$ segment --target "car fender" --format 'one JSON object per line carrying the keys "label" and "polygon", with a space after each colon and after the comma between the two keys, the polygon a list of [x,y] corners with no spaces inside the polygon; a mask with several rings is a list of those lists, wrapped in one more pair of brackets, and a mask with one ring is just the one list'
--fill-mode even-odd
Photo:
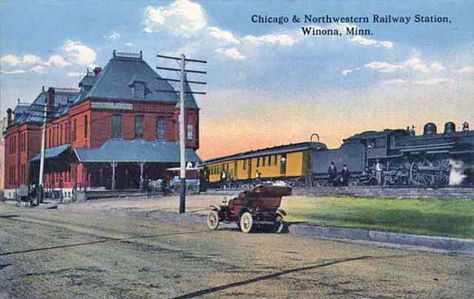
{"label": "car fender", "polygon": [[287,214],[285,210],[281,208],[278,208],[277,211],[278,214],[281,214],[281,216],[286,216]]}
{"label": "car fender", "polygon": [[221,207],[219,206],[211,205],[210,208],[212,210],[219,211],[217,212],[221,211]]}

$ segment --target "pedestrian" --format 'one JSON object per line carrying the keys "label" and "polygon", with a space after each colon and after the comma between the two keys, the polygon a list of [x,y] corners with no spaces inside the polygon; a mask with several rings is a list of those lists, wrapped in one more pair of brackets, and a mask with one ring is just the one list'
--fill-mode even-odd
{"label": "pedestrian", "polygon": [[348,186],[349,179],[350,177],[350,173],[348,169],[346,164],[344,164],[343,167],[342,172],[341,170],[342,184],[344,186]]}
{"label": "pedestrian", "polygon": [[337,169],[333,161],[331,161],[329,166],[328,169],[328,176],[329,174],[328,180],[328,184],[333,185],[334,185],[336,177],[337,177]]}
{"label": "pedestrian", "polygon": [[64,187],[62,175],[59,180],[60,196],[60,203],[63,203],[64,196],[63,195],[63,187]]}
{"label": "pedestrian", "polygon": [[225,189],[226,185],[225,187],[226,181],[226,172],[223,170],[221,174],[221,188],[224,189]]}
{"label": "pedestrian", "polygon": [[261,175],[259,171],[257,169],[256,173],[255,178],[256,176],[256,180],[255,180],[257,185],[261,183],[260,177]]}
{"label": "pedestrian", "polygon": [[383,175],[383,165],[379,162],[381,161],[377,159],[376,162],[375,170],[376,172],[376,177],[378,185],[382,185]]}

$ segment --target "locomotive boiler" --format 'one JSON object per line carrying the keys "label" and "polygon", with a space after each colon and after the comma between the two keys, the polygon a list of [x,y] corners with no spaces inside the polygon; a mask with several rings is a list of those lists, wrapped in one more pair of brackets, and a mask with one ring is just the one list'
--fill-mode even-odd
{"label": "locomotive boiler", "polygon": [[[444,131],[439,133],[434,123],[427,123],[424,127],[422,135],[416,135],[413,128],[377,131],[369,131],[354,135],[344,140],[340,148],[323,151],[312,152],[311,159],[313,178],[317,183],[323,182],[327,177],[328,166],[332,161],[339,170],[345,163],[351,173],[352,183],[381,183],[388,185],[435,186],[460,185],[474,185],[474,131],[469,129],[469,125],[464,123],[462,129],[457,131],[454,122],[447,122],[444,127]],[[375,182],[369,178],[374,176],[376,163],[382,166],[382,182]]]}

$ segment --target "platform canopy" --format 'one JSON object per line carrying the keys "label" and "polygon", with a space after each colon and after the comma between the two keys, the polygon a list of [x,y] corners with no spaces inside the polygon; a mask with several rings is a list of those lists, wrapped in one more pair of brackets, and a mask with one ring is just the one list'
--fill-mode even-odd
{"label": "platform canopy", "polygon": [[[46,149],[45,152],[45,159],[53,159],[58,158],[62,154],[68,151],[71,147],[71,145],[67,144],[66,144],[55,147]],[[38,162],[40,159],[40,154],[38,154],[29,161],[31,162]]]}
{"label": "platform canopy", "polygon": [[[179,148],[179,144],[175,142],[165,141],[147,141],[139,139],[130,140],[118,139],[110,139],[99,148],[80,148],[74,149],[75,154],[79,162],[84,163],[104,163],[108,162],[127,163],[137,162],[150,163],[180,163]],[[195,163],[201,161],[193,149],[186,149],[186,161]]]}

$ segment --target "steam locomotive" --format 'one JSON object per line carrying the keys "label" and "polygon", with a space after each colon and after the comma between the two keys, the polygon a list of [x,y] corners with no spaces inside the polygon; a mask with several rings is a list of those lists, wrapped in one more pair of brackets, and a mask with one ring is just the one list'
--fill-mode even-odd
{"label": "steam locomotive", "polygon": [[[328,165],[333,161],[337,169],[341,169],[345,163],[351,174],[352,182],[371,184],[425,186],[474,185],[474,131],[470,130],[467,121],[463,125],[462,130],[456,132],[456,125],[452,122],[446,122],[443,133],[438,133],[435,123],[428,123],[424,126],[423,135],[416,135],[413,128],[377,131],[369,131],[357,134],[344,140],[340,148],[320,151],[312,151],[311,158],[313,182],[321,183],[328,179]],[[382,182],[374,181],[377,163],[382,171]]]}

